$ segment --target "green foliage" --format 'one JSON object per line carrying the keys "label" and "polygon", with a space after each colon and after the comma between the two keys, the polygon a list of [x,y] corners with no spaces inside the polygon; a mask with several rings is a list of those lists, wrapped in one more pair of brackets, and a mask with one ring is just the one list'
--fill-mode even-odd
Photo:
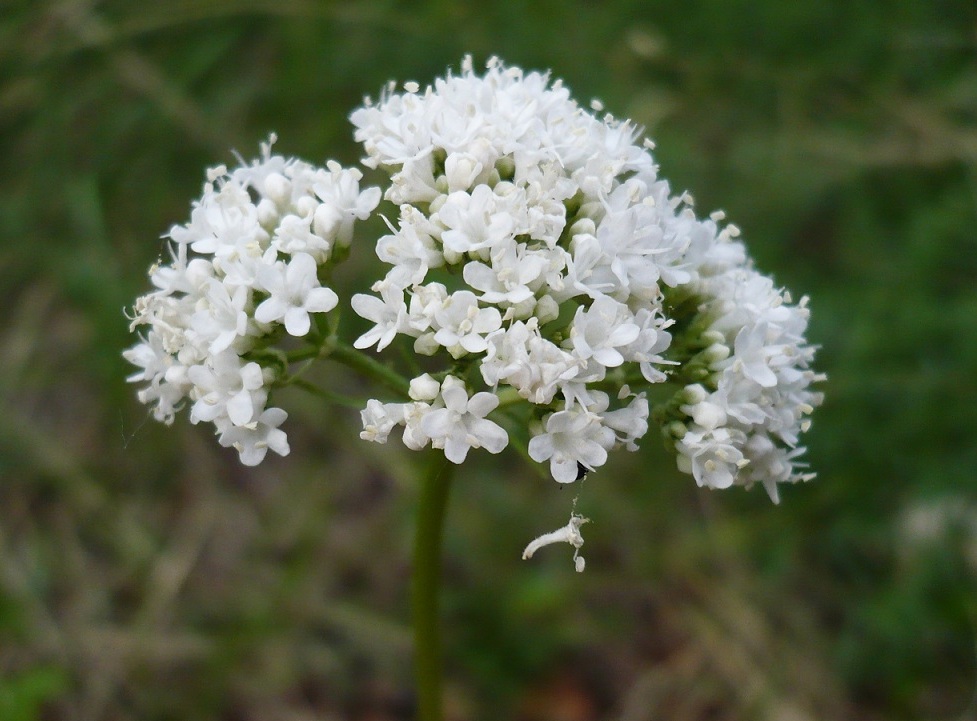
{"label": "green foliage", "polygon": [[66,677],[62,669],[50,668],[37,668],[19,673],[15,676],[0,678],[0,716],[8,721],[36,721],[42,718],[42,709],[44,704],[62,693],[66,686]]}
{"label": "green foliage", "polygon": [[[581,486],[588,569],[580,578],[556,548],[520,562],[524,542],[565,522],[575,492],[544,483],[514,455],[478,461],[458,477],[448,518],[446,620],[451,700],[462,718],[556,718],[533,711],[560,675],[571,677],[602,718],[637,718],[635,708],[663,718],[958,718],[968,713],[977,677],[977,442],[977,52],[972,1],[860,3],[721,0],[706,2],[313,2],[309,0],[168,0],[155,4],[46,0],[6,3],[0,16],[0,451],[0,718],[180,719],[338,717],[407,718],[410,656],[406,633],[413,478],[402,449],[361,447],[354,414],[295,393],[282,399],[292,422],[292,456],[250,471],[185,421],[159,428],[134,401],[120,352],[130,341],[121,309],[146,287],[145,270],[161,251],[159,235],[186,216],[208,165],[249,154],[274,130],[284,152],[312,159],[357,160],[346,115],[391,78],[425,83],[471,51],[479,63],[493,53],[516,65],[553,69],[583,102],[592,97],[649,128],[665,178],[694,193],[702,213],[721,206],[742,230],[760,268],[813,301],[812,334],[829,379],[807,443],[816,481],[787,491],[777,508],[759,492],[701,493],[649,437],[641,453],[619,459]],[[370,249],[356,246],[337,282],[362,277]],[[341,379],[344,393],[365,393],[353,377]]]}

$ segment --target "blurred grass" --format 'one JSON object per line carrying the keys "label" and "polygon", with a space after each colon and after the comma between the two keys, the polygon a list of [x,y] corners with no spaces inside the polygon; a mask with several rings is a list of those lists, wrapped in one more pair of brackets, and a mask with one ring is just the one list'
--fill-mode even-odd
{"label": "blurred grass", "polygon": [[[406,597],[413,483],[410,455],[393,447],[363,451],[351,412],[328,417],[312,398],[288,396],[293,454],[249,471],[186,422],[162,429],[136,404],[119,351],[130,342],[121,310],[145,289],[145,270],[161,250],[159,235],[184,217],[209,165],[249,153],[274,129],[283,151],[313,160],[359,158],[345,115],[389,79],[429,81],[467,53],[555,71],[582,101],[599,96],[611,111],[649,127],[665,177],[694,192],[702,212],[721,206],[743,230],[759,267],[813,302],[812,330],[829,382],[808,443],[818,481],[786,491],[780,508],[756,493],[699,493],[649,437],[642,452],[616,461],[584,484],[588,571],[579,577],[559,553],[518,561],[523,542],[564,521],[570,499],[511,458],[480,460],[457,483],[447,531],[446,627],[450,705],[456,718],[536,721],[689,719],[966,719],[977,713],[977,402],[977,11],[969,1],[646,3],[631,0],[471,4],[378,0],[349,4],[303,0],[130,3],[87,0],[7,2],[0,5],[0,354],[0,716],[6,720],[409,719],[410,640]],[[345,272],[350,281],[364,272],[369,253],[359,253]]]}

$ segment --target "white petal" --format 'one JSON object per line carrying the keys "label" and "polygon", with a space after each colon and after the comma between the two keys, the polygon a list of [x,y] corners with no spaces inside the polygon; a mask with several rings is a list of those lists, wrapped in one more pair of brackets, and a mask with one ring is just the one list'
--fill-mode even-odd
{"label": "white petal", "polygon": [[254,411],[253,400],[250,392],[243,390],[232,397],[227,403],[226,409],[229,417],[232,423],[237,426],[242,426],[251,422],[254,415]]}
{"label": "white petal", "polygon": [[456,422],[456,414],[445,408],[433,410],[424,415],[421,421],[421,430],[427,435],[433,438],[439,438],[449,436],[454,427]]}
{"label": "white petal", "polygon": [[483,418],[499,405],[499,398],[495,394],[487,392],[479,392],[472,396],[467,405],[467,412],[479,418]]}
{"label": "white petal", "polygon": [[311,321],[308,312],[303,308],[290,308],[285,314],[284,321],[287,332],[291,335],[297,337],[305,336],[309,331],[311,327]]}
{"label": "white petal", "polygon": [[306,297],[304,305],[305,309],[309,312],[327,312],[335,308],[338,303],[338,296],[332,289],[325,287],[320,287],[311,289]]}
{"label": "white petal", "polygon": [[577,481],[578,471],[578,466],[576,460],[558,454],[553,456],[550,465],[551,473],[556,481],[563,483],[571,483]]}
{"label": "white petal", "polygon": [[254,315],[255,320],[262,323],[269,323],[277,321],[284,317],[290,307],[278,297],[272,296],[261,303],[256,309]]}
{"label": "white petal", "polygon": [[534,461],[541,462],[545,461],[553,456],[554,448],[552,436],[546,434],[542,434],[531,439],[528,445],[528,454]]}
{"label": "white petal", "polygon": [[444,447],[445,457],[453,463],[458,464],[463,463],[471,447],[465,440],[452,436],[446,439]]}
{"label": "white petal", "polygon": [[482,447],[494,454],[500,453],[508,444],[508,436],[506,431],[495,423],[486,419],[475,419],[469,423],[470,430],[477,438]]}

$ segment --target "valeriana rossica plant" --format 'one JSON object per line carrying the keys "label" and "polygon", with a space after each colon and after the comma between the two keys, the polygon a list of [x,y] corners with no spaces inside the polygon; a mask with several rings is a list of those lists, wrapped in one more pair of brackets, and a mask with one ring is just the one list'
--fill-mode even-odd
{"label": "valeriana rossica plant", "polygon": [[[256,466],[271,452],[287,455],[286,412],[270,403],[276,388],[294,384],[344,404],[350,400],[300,378],[305,365],[315,360],[335,361],[361,372],[377,391],[361,410],[362,439],[385,444],[393,433],[412,451],[432,447],[443,462],[432,463],[422,486],[415,546],[415,607],[420,719],[439,718],[436,604],[440,534],[450,469],[479,449],[498,454],[511,445],[562,485],[601,468],[615,449],[634,450],[654,425],[684,471],[710,489],[761,484],[776,503],[779,485],[812,478],[800,461],[800,436],[822,396],[810,387],[824,377],[811,369],[815,349],[805,341],[809,309],[754,268],[735,226],[723,224],[722,212],[697,218],[689,194],[673,194],[635,125],[580,107],[558,80],[491,61],[480,75],[466,57],[459,74],[449,74],[422,90],[417,83],[390,84],[375,103],[368,100],[350,118],[365,152],[364,165],[388,176],[382,187],[360,188],[363,172],[328,161],[324,168],[273,154],[274,135],[252,163],[212,169],[187,222],[168,231],[168,258],[149,270],[154,290],[137,300],[130,318],[141,339],[124,354],[139,370],[129,378],[156,419],[168,423],[184,408],[192,423],[212,423],[221,445],[236,448],[243,463]],[[376,281],[356,293],[333,285],[333,268],[351,252],[377,255]],[[573,510],[566,526],[532,540],[523,557],[554,541],[572,544],[576,568],[583,571],[581,517]],[[354,237],[354,224],[373,215],[383,197],[387,233],[375,241]],[[338,317],[346,305],[367,322],[367,331],[353,339]],[[407,376],[397,368],[405,350],[417,356]]]}
{"label": "valeriana rossica plant", "polygon": [[[680,469],[708,488],[761,483],[776,502],[779,484],[812,478],[799,461],[799,438],[822,395],[810,387],[823,377],[810,369],[815,349],[806,343],[807,299],[794,304],[788,292],[754,269],[735,225],[722,226],[723,213],[697,218],[689,194],[674,195],[653,161],[652,146],[631,123],[582,109],[558,80],[491,61],[480,76],[466,57],[459,75],[448,74],[423,90],[415,83],[389,87],[350,116],[367,165],[389,175],[382,197],[400,209],[386,236],[355,242],[355,252],[375,252],[382,265],[373,286],[342,301],[328,285],[331,270],[351,249],[354,222],[371,216],[382,198],[379,187],[360,189],[361,171],[328,162],[324,168],[272,154],[273,136],[254,163],[212,169],[188,222],[169,231],[169,261],[149,270],[154,290],[136,301],[131,325],[142,337],[124,356],[140,369],[128,379],[143,384],[138,396],[163,423],[186,407],[192,423],[212,422],[221,445],[236,447],[244,464],[256,465],[271,451],[286,456],[285,411],[268,404],[274,388],[292,382],[291,364],[319,355],[353,366],[404,400],[371,399],[362,411],[362,438],[384,444],[396,427],[408,449],[439,448],[450,463],[461,464],[473,448],[499,453],[512,442],[560,483],[571,483],[603,465],[612,449],[636,450],[652,424],[661,431]],[[416,355],[431,356],[430,371],[409,380],[361,351],[372,347],[381,353],[405,336]],[[343,302],[372,325],[349,346],[341,340],[339,324],[315,321]],[[289,336],[307,341],[308,349],[284,351],[281,341]]]}

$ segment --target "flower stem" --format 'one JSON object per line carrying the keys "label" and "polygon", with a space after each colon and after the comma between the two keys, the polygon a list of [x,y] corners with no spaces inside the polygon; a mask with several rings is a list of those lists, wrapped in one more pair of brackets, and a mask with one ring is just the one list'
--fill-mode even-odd
{"label": "flower stem", "polygon": [[417,525],[414,546],[414,564],[412,582],[412,606],[415,648],[415,672],[418,710],[417,721],[442,721],[442,695],[441,684],[442,664],[439,625],[438,599],[441,571],[441,549],[445,511],[447,504],[453,467],[441,454],[435,451],[431,455],[423,476],[416,521]]}
{"label": "flower stem", "polygon": [[338,340],[338,338],[333,337],[328,339],[323,353],[325,357],[345,365],[380,383],[396,393],[403,398],[409,398],[408,393],[409,382],[397,372],[370,356]]}
{"label": "flower stem", "polygon": [[295,375],[284,381],[283,385],[291,385],[302,389],[327,401],[340,406],[358,410],[363,408],[366,404],[366,399],[353,398],[338,394],[317,386]]}

